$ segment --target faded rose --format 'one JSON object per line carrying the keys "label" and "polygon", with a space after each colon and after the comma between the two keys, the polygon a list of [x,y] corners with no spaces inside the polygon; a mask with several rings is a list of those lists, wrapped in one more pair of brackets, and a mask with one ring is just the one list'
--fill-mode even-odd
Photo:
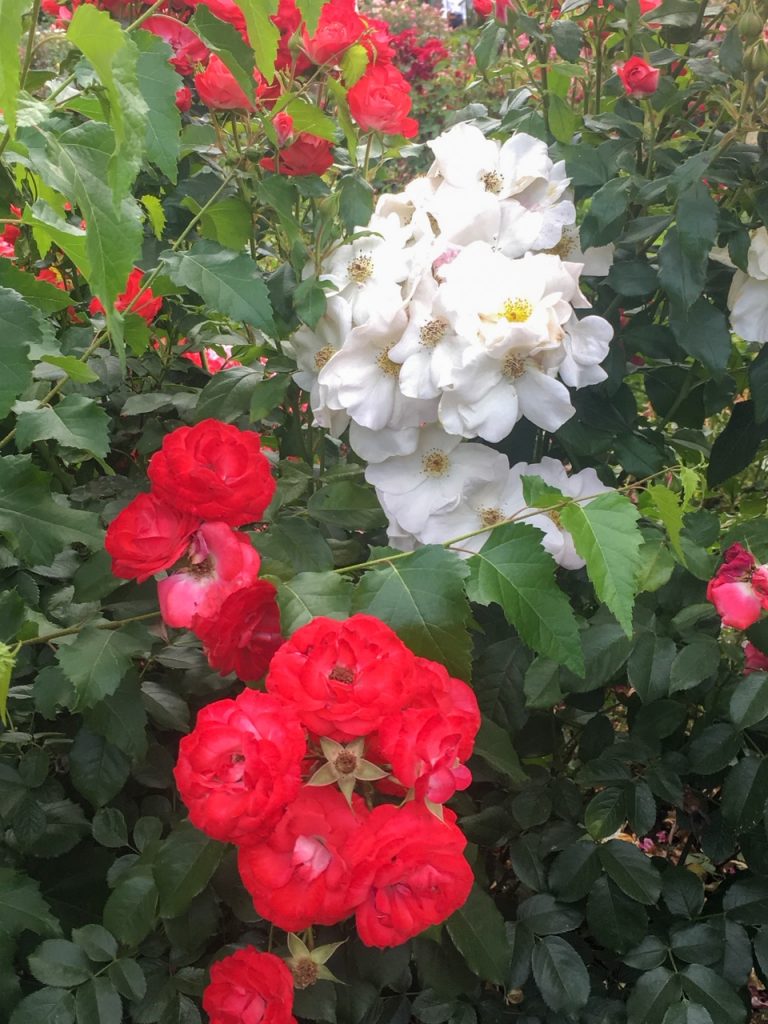
{"label": "faded rose", "polygon": [[190,627],[203,642],[209,665],[223,675],[234,672],[241,681],[248,682],[258,681],[265,673],[273,655],[283,641],[280,629],[280,617],[275,588],[268,581],[258,580],[250,585],[231,594],[223,601],[216,615],[211,617],[195,616]]}

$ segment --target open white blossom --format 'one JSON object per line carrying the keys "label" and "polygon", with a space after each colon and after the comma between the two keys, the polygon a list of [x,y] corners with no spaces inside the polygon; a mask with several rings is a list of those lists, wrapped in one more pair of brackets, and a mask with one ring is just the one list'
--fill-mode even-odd
{"label": "open white blossom", "polygon": [[326,311],[313,329],[303,325],[291,336],[290,345],[297,363],[298,371],[292,376],[297,385],[310,394],[310,406],[315,414],[315,423],[330,430],[332,435],[339,436],[347,426],[348,418],[345,412],[334,412],[324,409],[320,396],[318,381],[319,373],[329,360],[341,347],[351,329],[352,312],[348,302],[339,296],[332,296],[328,299]]}
{"label": "open white blossom", "polygon": [[461,500],[465,488],[472,482],[493,480],[506,470],[507,462],[506,457],[485,445],[465,443],[461,436],[449,435],[437,425],[422,428],[417,448],[413,454],[389,459],[366,467],[366,479],[375,486],[383,508],[392,514],[401,527],[417,536],[434,514],[455,507]]}
{"label": "open white blossom", "polygon": [[599,364],[607,357],[614,331],[609,322],[599,316],[588,316],[579,320],[574,312],[564,327],[565,335],[563,341],[564,357],[558,368],[558,375],[568,386],[578,388],[599,383],[607,378],[607,374]]}
{"label": "open white blossom", "polygon": [[731,313],[730,320],[732,329],[745,340],[763,344],[768,342],[768,229],[762,227],[753,233],[748,254],[748,274],[738,269],[734,276],[728,295],[728,305]]}
{"label": "open white blossom", "polygon": [[611,243],[607,245],[598,247],[592,247],[582,250],[579,229],[575,224],[569,224],[563,227],[561,239],[549,252],[560,257],[564,261],[582,264],[583,268],[582,272],[584,276],[604,276],[608,274],[614,262],[615,246]]}

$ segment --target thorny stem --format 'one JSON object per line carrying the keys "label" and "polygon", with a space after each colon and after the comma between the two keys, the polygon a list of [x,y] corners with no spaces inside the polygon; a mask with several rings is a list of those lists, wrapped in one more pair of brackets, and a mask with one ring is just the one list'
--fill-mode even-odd
{"label": "thorny stem", "polygon": [[[90,623],[86,620],[76,625],[51,633],[21,641],[18,645],[19,648],[30,645],[43,644],[62,637],[77,634]],[[95,624],[96,629],[112,630],[133,622],[143,621],[158,617],[159,612],[155,611],[118,620]]]}

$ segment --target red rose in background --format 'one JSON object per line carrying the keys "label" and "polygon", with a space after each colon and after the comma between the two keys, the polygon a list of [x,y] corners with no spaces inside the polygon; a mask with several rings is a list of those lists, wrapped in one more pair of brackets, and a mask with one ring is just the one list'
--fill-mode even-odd
{"label": "red rose in background", "polygon": [[264,169],[289,176],[297,176],[314,174],[321,175],[327,171],[333,163],[331,144],[328,140],[306,133],[300,133],[292,144],[280,150],[278,158],[269,157],[261,159],[260,166]]}
{"label": "red rose in background", "polygon": [[391,34],[389,26],[384,20],[370,17],[365,17],[366,31],[364,37],[360,41],[368,53],[370,63],[382,63],[390,61],[395,57],[395,51],[391,44]]}
{"label": "red rose in background", "polygon": [[305,734],[292,709],[273,697],[251,690],[245,690],[234,700],[222,700],[208,705],[199,712],[193,731],[181,740],[174,774],[180,794],[189,811],[189,817],[193,824],[214,839],[238,843],[267,836],[299,790],[301,763],[306,751]]}
{"label": "red rose in background", "polygon": [[192,74],[196,64],[204,63],[209,55],[208,49],[202,41],[187,25],[175,18],[160,14],[156,14],[145,20],[142,24],[142,29],[150,32],[161,38],[171,46],[173,53],[170,62],[177,72],[183,76]]}
{"label": "red rose in background", "polygon": [[376,807],[349,845],[348,855],[353,863],[352,896],[357,905],[356,918],[357,932],[365,945],[381,947],[398,946],[430,926],[445,920],[466,901],[473,884],[473,871],[463,855],[467,840],[455,824],[455,815],[446,809],[444,823],[418,803],[408,803],[403,806],[383,805]]}
{"label": "red rose in background", "polygon": [[203,995],[203,1006],[211,1024],[297,1024],[292,1014],[294,985],[292,974],[285,962],[273,954],[259,952],[249,946],[215,963],[210,968],[210,982]]}
{"label": "red rose in background", "polygon": [[210,58],[204,71],[196,73],[194,81],[200,100],[211,109],[239,109],[254,110],[253,95],[247,96],[237,81],[224,63],[214,54]]}
{"label": "red rose in background", "polygon": [[746,642],[744,646],[745,661],[744,670],[745,675],[758,671],[768,671],[768,656],[761,651],[750,642]]}
{"label": "red rose in background", "polygon": [[156,492],[167,501],[205,520],[221,521],[233,526],[240,526],[259,520],[272,498],[275,488],[269,462],[261,452],[260,435],[208,418],[192,427],[180,427],[164,437],[161,450],[152,456],[148,469],[148,475]]}
{"label": "red rose in background", "polygon": [[286,931],[298,931],[314,924],[335,924],[348,916],[354,908],[349,891],[351,873],[346,851],[352,836],[357,833],[368,814],[363,799],[354,795],[351,808],[337,787],[303,787],[267,838],[261,844],[241,846],[237,863],[243,882],[253,898],[255,910],[263,917]]}
{"label": "red rose in background", "polygon": [[366,735],[378,728],[386,716],[402,708],[406,684],[412,669],[414,656],[390,628],[373,616],[357,614],[343,622],[319,616],[295,632],[273,657],[266,680],[267,690],[292,704],[303,723],[315,734],[344,742]]}
{"label": "red rose in background", "polygon": [[369,67],[361,79],[350,89],[347,97],[351,114],[363,131],[375,131],[387,134],[403,135],[408,138],[414,137],[418,129],[418,122],[407,116],[411,108],[410,87],[400,72],[390,64],[376,64]]}
{"label": "red rose in background", "polygon": [[200,524],[200,518],[167,504],[149,492],[138,496],[129,503],[110,524],[106,531],[105,546],[112,559],[112,572],[118,577],[128,579],[136,578],[141,583],[154,574],[173,565],[185,553],[191,537]]}
{"label": "red rose in background", "polygon": [[175,104],[181,113],[189,112],[192,104],[192,93],[188,86],[183,86],[176,91],[175,98]]}
{"label": "red rose in background", "polygon": [[663,0],[639,0],[640,6],[641,14],[646,14],[658,8],[661,4]]}
{"label": "red rose in background", "polygon": [[158,582],[158,595],[162,617],[169,626],[177,628],[191,628],[194,617],[211,618],[217,615],[224,600],[234,592],[249,586],[257,580],[261,559],[246,534],[238,533],[224,523],[211,522],[203,524],[193,537],[188,553],[190,567],[173,574]]}
{"label": "red rose in background", "polygon": [[486,17],[490,15],[494,5],[494,0],[473,0],[473,7],[476,13],[482,17]]}
{"label": "red rose in background", "polygon": [[[246,21],[241,9],[233,0],[204,0],[204,5],[207,6],[214,16],[234,26],[242,36],[246,42],[248,42],[246,25]],[[193,4],[196,4],[196,0],[192,0]]]}
{"label": "red rose in background", "polygon": [[[144,275],[140,268],[134,268],[128,278],[125,289],[117,298],[114,305],[117,311],[123,312],[130,306],[129,312],[137,315],[144,319],[148,325],[152,323],[159,312],[162,305],[162,297],[156,297],[149,288],[141,289],[141,281]],[[90,314],[105,313],[104,306],[98,298],[93,298],[88,306]]]}
{"label": "red rose in background", "polygon": [[365,22],[355,10],[355,0],[331,0],[322,7],[317,29],[310,38],[305,27],[303,35],[304,48],[311,61],[316,64],[336,63],[348,48],[359,40],[365,31]]}
{"label": "red rose in background", "polygon": [[258,580],[248,587],[235,591],[223,601],[216,616],[209,618],[199,615],[193,619],[191,628],[203,642],[210,666],[223,675],[234,672],[242,682],[258,681],[266,672],[272,657],[283,641],[280,629],[280,617],[275,588],[268,581]]}
{"label": "red rose in background", "polygon": [[272,124],[276,134],[278,146],[283,147],[292,142],[294,131],[293,132],[294,124],[292,116],[285,111],[282,111],[275,115]]}
{"label": "red rose in background", "polygon": [[658,87],[660,71],[652,67],[644,60],[637,56],[633,56],[624,65],[615,67],[616,73],[622,82],[626,95],[635,98],[644,98],[654,93]]}

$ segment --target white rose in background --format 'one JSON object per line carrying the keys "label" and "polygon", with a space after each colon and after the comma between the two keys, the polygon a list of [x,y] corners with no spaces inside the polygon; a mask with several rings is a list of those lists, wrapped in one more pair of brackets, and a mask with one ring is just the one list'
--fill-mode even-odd
{"label": "white rose in background", "polygon": [[731,312],[730,320],[732,329],[745,340],[762,344],[768,342],[768,229],[761,227],[752,234],[747,263],[747,273],[737,269],[730,287],[728,298],[728,305]]}

